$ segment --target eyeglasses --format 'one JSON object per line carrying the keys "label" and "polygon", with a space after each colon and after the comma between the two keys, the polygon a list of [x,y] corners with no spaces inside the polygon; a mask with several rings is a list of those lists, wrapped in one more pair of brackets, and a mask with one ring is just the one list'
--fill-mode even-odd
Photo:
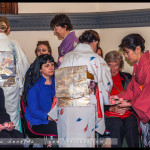
{"label": "eyeglasses", "polygon": [[37,49],[37,52],[46,52],[48,50],[44,49]]}
{"label": "eyeglasses", "polygon": [[108,65],[110,68],[114,67],[115,68],[119,67],[119,64],[114,65],[108,64]]}

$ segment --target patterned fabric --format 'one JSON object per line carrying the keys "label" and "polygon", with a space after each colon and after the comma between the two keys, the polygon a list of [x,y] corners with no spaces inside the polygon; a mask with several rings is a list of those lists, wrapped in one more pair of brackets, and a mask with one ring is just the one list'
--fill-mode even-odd
{"label": "patterned fabric", "polygon": [[[51,110],[48,115],[54,119],[58,119],[57,123],[58,129],[58,133],[59,141],[61,141],[59,144],[60,147],[93,147],[95,146],[93,142],[93,141],[95,137],[95,131],[96,131],[101,134],[103,134],[105,129],[104,114],[104,107],[103,109],[104,104],[108,104],[109,102],[109,96],[112,86],[112,82],[110,70],[105,61],[95,53],[93,51],[90,46],[91,45],[85,44],[80,44],[82,43],[78,44],[74,50],[66,54],[60,67],[61,68],[72,66],[77,66],[86,65],[87,67],[88,72],[92,74],[94,77],[94,81],[98,83],[99,93],[99,103],[101,107],[102,114],[102,118],[98,116],[96,95],[94,95],[94,91],[90,96],[90,106],[84,107],[57,107],[56,99],[55,97],[54,103],[56,104],[55,106],[53,105]],[[90,84],[91,79],[88,79],[88,83]],[[56,114],[57,111],[57,116]]]}
{"label": "patterned fabric", "polygon": [[8,38],[8,36],[4,33],[0,33],[0,51],[13,51],[15,52],[16,62],[16,70],[15,85],[8,87],[2,87],[3,91],[4,91],[5,99],[5,105],[7,113],[11,116],[10,117],[11,121],[15,124],[16,127],[15,128],[19,130],[20,130],[19,121],[19,112],[18,114],[19,108],[19,104],[20,96],[22,93],[23,88],[23,84],[24,76],[26,72],[29,67],[29,63],[23,51],[20,47],[17,41],[12,40]]}

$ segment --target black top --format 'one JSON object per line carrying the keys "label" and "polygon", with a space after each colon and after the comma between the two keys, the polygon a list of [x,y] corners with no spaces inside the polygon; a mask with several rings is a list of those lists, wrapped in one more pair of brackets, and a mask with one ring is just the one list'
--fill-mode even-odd
{"label": "black top", "polygon": [[4,93],[2,88],[0,86],[0,124],[7,122],[10,122],[11,121],[10,118],[9,114],[6,112],[5,103]]}

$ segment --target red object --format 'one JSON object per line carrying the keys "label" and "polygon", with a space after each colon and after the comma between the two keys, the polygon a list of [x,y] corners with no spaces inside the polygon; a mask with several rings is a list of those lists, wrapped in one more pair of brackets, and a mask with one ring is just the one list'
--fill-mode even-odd
{"label": "red object", "polygon": [[51,111],[56,104],[57,102],[56,94],[55,96],[52,104]]}
{"label": "red object", "polygon": [[[112,77],[113,83],[112,91],[111,91],[110,95],[116,95],[123,91],[123,89],[121,81],[120,73],[119,72],[116,76]],[[115,85],[115,86],[114,87],[114,85]]]}
{"label": "red object", "polygon": [[100,102],[99,91],[98,84],[97,82],[96,93],[97,106],[98,118],[103,118],[101,108]]}

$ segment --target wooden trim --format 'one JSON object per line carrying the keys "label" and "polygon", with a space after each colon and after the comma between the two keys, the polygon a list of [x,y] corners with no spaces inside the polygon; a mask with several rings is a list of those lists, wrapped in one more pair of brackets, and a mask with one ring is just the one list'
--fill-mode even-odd
{"label": "wooden trim", "polygon": [[0,3],[1,5],[1,13],[4,14],[18,14],[18,2],[2,2]]}

